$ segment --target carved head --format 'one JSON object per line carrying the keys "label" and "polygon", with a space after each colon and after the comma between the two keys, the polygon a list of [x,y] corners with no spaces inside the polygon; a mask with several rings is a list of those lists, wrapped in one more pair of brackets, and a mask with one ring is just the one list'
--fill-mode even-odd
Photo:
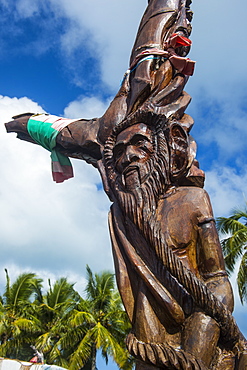
{"label": "carved head", "polygon": [[102,174],[105,190],[111,200],[118,203],[123,212],[127,216],[141,229],[145,224],[148,229],[149,222],[155,215],[159,200],[171,187],[183,185],[192,166],[195,153],[191,148],[191,140],[181,122],[174,120],[168,120],[162,116],[149,111],[141,111],[130,116],[120,124],[114,127],[110,136],[105,143]]}
{"label": "carved head", "polygon": [[160,188],[164,189],[168,186],[174,183],[187,172],[189,140],[186,131],[176,121],[170,122],[164,121],[164,118],[149,112],[139,112],[139,113],[122,122],[120,125],[115,127],[105,146],[104,156],[109,180],[113,180],[112,184],[126,190],[130,190],[139,187],[148,180],[150,176],[156,177],[153,182],[162,181]]}
{"label": "carved head", "polygon": [[113,156],[115,169],[121,176],[122,185],[129,189],[140,185],[145,181],[148,176],[146,163],[150,158],[154,151],[152,132],[145,123],[138,123],[126,128],[116,136],[116,142],[113,149]]}

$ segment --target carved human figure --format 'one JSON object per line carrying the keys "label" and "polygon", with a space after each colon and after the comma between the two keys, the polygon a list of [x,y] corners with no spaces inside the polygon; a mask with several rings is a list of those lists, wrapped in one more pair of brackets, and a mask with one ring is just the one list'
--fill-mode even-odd
{"label": "carved human figure", "polygon": [[[153,369],[152,364],[161,368],[175,368],[176,361],[184,369],[188,368],[207,369],[217,354],[223,358],[218,358],[219,368],[235,369],[234,354],[217,346],[220,335],[220,329],[216,320],[206,314],[202,307],[198,307],[192,292],[188,293],[189,287],[182,286],[178,276],[174,276],[168,266],[164,264],[166,249],[170,250],[182,264],[185,270],[189,270],[195,278],[195,284],[205,284],[212,293],[232,311],[233,307],[232,291],[224,267],[224,263],[210,203],[207,193],[202,188],[177,185],[186,171],[185,163],[189,159],[182,155],[185,161],[181,161],[181,154],[188,151],[189,143],[183,128],[175,122],[168,126],[157,118],[156,120],[144,114],[125,123],[115,131],[105,146],[105,161],[108,184],[104,187],[110,189],[110,196],[114,201],[109,219],[116,273],[119,289],[126,309],[132,323],[132,332],[127,340],[129,351],[142,361],[146,359],[149,365],[138,363],[136,369]],[[173,180],[171,157],[176,163],[176,176]],[[169,346],[177,350],[171,357],[165,352]],[[162,354],[160,361],[154,353],[159,350]],[[148,343],[152,343],[153,349],[149,348]],[[177,143],[174,151],[172,143]]]}
{"label": "carved human figure", "polygon": [[[67,156],[86,160],[100,171],[105,190],[113,204],[109,216],[110,230],[117,281],[123,302],[132,324],[132,330],[127,339],[127,348],[137,359],[136,370],[173,369],[186,369],[244,370],[247,363],[244,353],[246,344],[231,314],[233,307],[232,291],[225,271],[223,258],[208,195],[203,189],[204,176],[195,159],[196,145],[189,133],[193,125],[193,119],[184,112],[191,99],[183,90],[194,64],[186,58],[190,45],[190,0],[150,0],[140,25],[130,61],[130,66],[119,91],[104,115],[100,119],[67,121],[55,116],[38,116],[30,118],[31,114],[19,116],[5,125],[8,132],[17,132],[19,138],[38,143]],[[59,132],[54,137],[55,127]]]}

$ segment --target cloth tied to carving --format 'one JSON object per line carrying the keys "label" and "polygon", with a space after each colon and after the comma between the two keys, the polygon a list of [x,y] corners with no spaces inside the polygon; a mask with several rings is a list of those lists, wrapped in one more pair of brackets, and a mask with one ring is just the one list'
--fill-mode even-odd
{"label": "cloth tied to carving", "polygon": [[73,177],[73,169],[69,158],[59,152],[56,148],[56,138],[60,131],[65,127],[71,123],[76,121],[79,119],[70,119],[62,118],[57,116],[46,114],[38,114],[30,117],[27,124],[27,129],[30,135],[34,141],[43,147],[51,152],[52,168],[52,173],[53,179],[56,183],[60,183],[68,179]]}
{"label": "cloth tied to carving", "polygon": [[176,69],[181,73],[185,75],[192,76],[194,71],[195,62],[188,58],[177,55],[175,49],[176,49],[182,46],[191,46],[192,42],[191,40],[187,38],[176,33],[173,33],[166,43],[164,43],[164,49],[154,48],[150,48],[143,51],[137,55],[129,69],[130,74],[136,67],[140,63],[145,60],[147,56],[158,56],[162,57],[167,58]]}

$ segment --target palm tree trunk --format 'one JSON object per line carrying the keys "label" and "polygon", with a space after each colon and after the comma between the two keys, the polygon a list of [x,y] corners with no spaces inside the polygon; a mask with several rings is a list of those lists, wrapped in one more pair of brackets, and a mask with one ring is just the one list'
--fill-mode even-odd
{"label": "palm tree trunk", "polygon": [[92,360],[91,365],[91,370],[97,370],[96,365],[96,352],[97,354],[96,346],[94,343],[92,347],[91,362]]}

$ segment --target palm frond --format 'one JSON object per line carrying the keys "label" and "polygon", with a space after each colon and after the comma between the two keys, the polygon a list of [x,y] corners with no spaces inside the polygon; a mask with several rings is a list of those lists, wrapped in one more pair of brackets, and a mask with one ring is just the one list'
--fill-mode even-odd
{"label": "palm frond", "polygon": [[246,205],[244,208],[235,208],[231,211],[232,215],[230,217],[235,219],[238,220],[242,219],[246,221],[247,221],[247,202]]}
{"label": "palm frond", "polygon": [[74,285],[73,283],[69,283],[65,277],[58,279],[54,284],[52,288],[50,285],[50,289],[47,295],[47,302],[50,307],[55,308],[58,304],[62,304],[68,300],[70,299],[74,299],[76,295],[76,293],[74,289]]}
{"label": "palm frond", "polygon": [[52,339],[51,333],[49,332],[45,332],[47,333],[44,333],[37,338],[35,342],[35,347],[45,353],[49,352],[53,347],[54,343]]}
{"label": "palm frond", "polygon": [[92,339],[92,330],[88,330],[86,334],[80,342],[77,348],[73,353],[71,356],[69,365],[69,369],[72,370],[78,370],[85,365],[90,358],[92,349],[93,342]]}
{"label": "palm frond", "polygon": [[37,326],[37,324],[38,323],[33,320],[31,320],[24,318],[19,318],[15,320],[13,324],[17,327],[18,327],[20,331],[23,331],[27,333],[35,333],[40,332],[41,328],[40,323],[39,321]]}
{"label": "palm frond", "polygon": [[73,348],[73,349],[82,341],[84,337],[87,333],[88,331],[88,327],[87,329],[81,326],[77,327],[68,329],[61,337],[58,341],[56,345],[60,347],[60,348],[64,350],[67,348]]}
{"label": "palm frond", "polygon": [[4,298],[7,298],[9,296],[10,286],[10,280],[8,272],[8,271],[5,267],[6,281],[6,287],[5,291]]}
{"label": "palm frond", "polygon": [[242,229],[245,229],[246,227],[244,224],[237,220],[232,217],[227,218],[225,217],[219,217],[216,219],[216,223],[218,231],[224,234],[232,234]]}
{"label": "palm frond", "polygon": [[51,351],[49,355],[49,361],[54,364],[58,366],[59,366],[70,369],[69,368],[69,363],[68,361],[60,350],[58,346],[54,346]]}
{"label": "palm frond", "polygon": [[5,290],[4,297],[6,301],[6,305],[11,306],[14,308],[16,308],[20,302],[25,302],[30,301],[32,295],[36,293],[37,287],[41,285],[41,279],[38,279],[34,273],[24,273],[20,275],[19,275],[15,282]]}
{"label": "palm frond", "polygon": [[242,304],[246,301],[247,303],[247,258],[246,254],[247,246],[247,203],[245,209],[236,209],[232,211],[232,215],[228,218],[222,217],[217,218],[217,227],[220,232],[224,234],[228,234],[228,237],[220,241],[223,251],[225,262],[226,268],[229,275],[234,271],[237,261],[241,258],[240,268],[239,269],[237,279],[239,293]]}
{"label": "palm frond", "polygon": [[243,253],[245,245],[247,244],[247,227],[244,228],[237,231],[231,236],[227,238],[222,240],[221,243],[222,248],[225,260],[226,267],[228,272],[231,273],[233,272],[235,265],[239,257],[241,257]]}
{"label": "palm frond", "polygon": [[70,323],[71,327],[75,327],[79,326],[84,325],[86,329],[87,324],[94,325],[95,325],[96,322],[94,317],[90,312],[80,311],[74,310],[74,311],[71,315],[69,322],[69,325]]}
{"label": "palm frond", "polygon": [[120,368],[122,368],[126,362],[129,356],[129,355],[126,349],[122,346],[119,343],[111,334],[106,328],[99,323],[97,323],[97,324],[92,330],[92,338],[95,344],[97,349],[102,349],[104,354],[105,353],[106,353],[113,358],[113,360],[117,363]]}
{"label": "palm frond", "polygon": [[245,302],[247,302],[247,252],[245,252],[242,258],[238,273],[237,277],[237,281],[240,299],[242,304]]}
{"label": "palm frond", "polygon": [[242,249],[239,249],[237,246],[236,248],[232,246],[232,239],[230,238],[228,238],[221,241],[221,244],[224,256],[226,269],[229,276],[234,271],[236,263],[239,257],[242,253]]}
{"label": "palm frond", "polygon": [[97,290],[95,278],[89,266],[87,264],[86,266],[87,280],[87,284],[85,290],[87,294],[87,297],[91,299],[91,300],[95,298],[97,295]]}
{"label": "palm frond", "polygon": [[85,289],[87,295],[87,299],[93,303],[94,309],[103,311],[107,310],[109,305],[113,289],[114,291],[115,285],[114,274],[108,271],[104,271],[99,274],[93,274],[88,265],[87,268],[87,273],[88,281],[87,285]]}

